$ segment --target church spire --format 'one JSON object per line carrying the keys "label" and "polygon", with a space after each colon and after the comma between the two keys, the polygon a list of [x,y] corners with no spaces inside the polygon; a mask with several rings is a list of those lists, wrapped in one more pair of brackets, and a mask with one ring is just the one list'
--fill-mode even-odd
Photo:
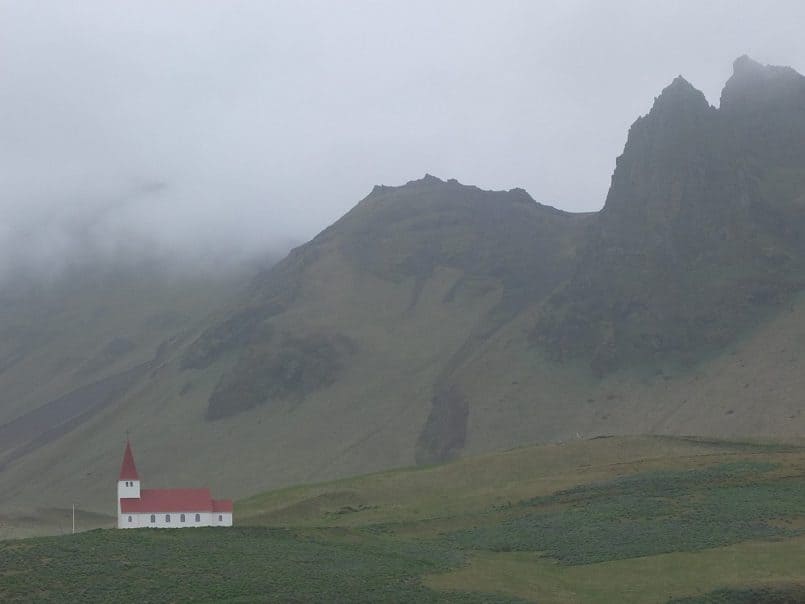
{"label": "church spire", "polygon": [[139,480],[139,478],[135,464],[130,444],[131,443],[127,440],[124,456],[120,471],[119,480]]}

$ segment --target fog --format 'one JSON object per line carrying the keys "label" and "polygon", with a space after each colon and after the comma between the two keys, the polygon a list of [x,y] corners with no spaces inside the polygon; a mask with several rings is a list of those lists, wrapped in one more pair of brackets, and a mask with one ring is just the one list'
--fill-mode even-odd
{"label": "fog", "polygon": [[144,2],[0,0],[0,276],[16,269],[54,275],[66,265],[97,259],[117,262],[145,257],[187,259],[201,264],[282,249],[313,236],[369,192],[374,184],[400,184],[428,173],[492,189],[526,188],[536,200],[575,212],[600,209],[629,125],[649,109],[654,98],[677,74],[684,74],[715,105],[734,58],[746,52],[760,62],[805,67],[805,4],[798,2],[640,2],[432,1]]}

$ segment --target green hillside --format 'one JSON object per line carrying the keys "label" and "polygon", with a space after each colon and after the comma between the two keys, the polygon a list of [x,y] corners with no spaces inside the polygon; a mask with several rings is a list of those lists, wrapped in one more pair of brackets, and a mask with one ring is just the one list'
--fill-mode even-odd
{"label": "green hillside", "polygon": [[516,449],[435,466],[405,469],[270,492],[236,502],[236,528],[126,531],[98,530],[76,535],[0,542],[0,596],[3,600],[82,601],[245,601],[546,602],[795,602],[805,589],[802,559],[805,540],[805,447],[790,445],[660,437],[610,438]]}
{"label": "green hillside", "polygon": [[[106,422],[131,404],[160,376],[170,358],[196,336],[215,310],[233,298],[247,282],[242,270],[221,275],[173,273],[152,267],[131,267],[118,271],[98,266],[69,273],[46,284],[34,280],[5,283],[0,294],[0,481],[4,484],[0,497],[0,536],[11,526],[24,533],[63,530],[71,503],[84,504],[86,517],[102,522],[114,508],[100,500],[77,496],[85,486],[97,480],[97,426],[104,426],[110,440],[118,441],[137,426],[125,420],[113,427]],[[14,483],[15,468],[72,442],[68,461],[58,453],[35,471],[22,470]],[[18,488],[39,480],[35,499],[20,498]],[[61,497],[59,481],[71,488],[72,497]]]}

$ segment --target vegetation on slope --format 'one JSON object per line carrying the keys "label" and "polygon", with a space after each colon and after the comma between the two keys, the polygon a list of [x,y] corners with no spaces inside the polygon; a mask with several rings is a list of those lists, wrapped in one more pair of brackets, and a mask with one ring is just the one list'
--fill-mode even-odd
{"label": "vegetation on slope", "polygon": [[[353,272],[397,283],[412,283],[406,312],[414,312],[423,290],[439,268],[452,269],[460,275],[442,298],[460,312],[465,302],[498,290],[500,299],[484,318],[467,332],[465,345],[445,362],[434,388],[434,400],[449,388],[452,370],[463,362],[477,345],[528,305],[540,300],[568,275],[577,243],[588,215],[574,215],[538,204],[524,191],[492,192],[429,176],[401,187],[378,187],[346,215],[307,244],[295,250],[287,259],[254,279],[248,300],[228,317],[208,330],[188,349],[183,361],[184,368],[203,368],[230,350],[239,351],[237,360],[210,400],[209,419],[228,416],[275,398],[301,398],[311,390],[308,385],[293,386],[289,381],[275,389],[271,375],[282,374],[283,362],[275,357],[294,354],[302,348],[293,340],[272,351],[272,319],[303,304],[307,294],[303,285],[320,260],[338,254]],[[345,358],[339,346],[321,346],[312,364],[338,366]],[[438,449],[441,445],[428,439],[421,446]],[[314,334],[306,337],[320,340],[325,336]],[[332,381],[329,377],[319,380],[324,385]],[[297,359],[304,366],[307,358]]]}
{"label": "vegetation on slope", "polygon": [[164,531],[92,531],[75,536],[0,542],[0,596],[3,600],[162,601],[300,601],[489,602],[500,601],[661,603],[689,597],[691,602],[747,601],[778,602],[802,592],[805,581],[801,555],[805,544],[805,448],[666,438],[607,438],[564,445],[532,447],[425,468],[402,470],[261,494],[236,505],[237,528]]}
{"label": "vegetation on slope", "polygon": [[797,604],[805,601],[805,585],[794,585],[789,586],[781,585],[739,589],[719,589],[700,596],[685,597],[672,600],[668,604]]}
{"label": "vegetation on slope", "polygon": [[316,333],[302,336],[284,334],[276,347],[270,337],[263,337],[245,351],[233,369],[222,377],[210,396],[206,418],[219,419],[274,400],[300,402],[306,395],[334,383],[344,367],[346,360],[355,348],[354,342],[347,336]]}
{"label": "vegetation on slope", "polygon": [[68,434],[106,409],[116,405],[196,334],[196,330],[214,308],[230,298],[243,277],[237,272],[221,276],[173,276],[153,268],[131,267],[115,270],[97,265],[46,283],[21,281],[4,283],[0,295],[0,468]]}
{"label": "vegetation on slope", "polygon": [[764,482],[761,477],[773,468],[772,464],[745,462],[719,465],[697,470],[647,472],[598,484],[585,485],[549,496],[522,502],[519,510],[510,510],[514,518],[493,525],[458,532],[450,536],[465,548],[492,551],[538,551],[564,564],[585,564],[682,551],[696,551],[754,539],[771,539],[801,534],[776,523],[798,518],[805,503],[805,480],[792,480],[782,484],[778,481]]}
{"label": "vegetation on slope", "polygon": [[513,598],[457,592],[439,592],[422,586],[418,578],[425,573],[443,571],[461,563],[461,554],[426,542],[403,543],[381,538],[355,540],[316,532],[301,532],[279,529],[235,528],[231,529],[186,529],[178,531],[131,531],[97,530],[73,536],[0,543],[0,598],[5,602],[25,601],[56,602],[72,601],[93,602],[354,602],[512,602]]}

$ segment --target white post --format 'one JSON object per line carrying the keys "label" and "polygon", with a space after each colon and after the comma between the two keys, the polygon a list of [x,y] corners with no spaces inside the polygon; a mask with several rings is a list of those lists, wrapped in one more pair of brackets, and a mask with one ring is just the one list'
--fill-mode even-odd
{"label": "white post", "polygon": [[75,531],[75,504],[73,504],[72,507],[72,532],[74,535]]}

